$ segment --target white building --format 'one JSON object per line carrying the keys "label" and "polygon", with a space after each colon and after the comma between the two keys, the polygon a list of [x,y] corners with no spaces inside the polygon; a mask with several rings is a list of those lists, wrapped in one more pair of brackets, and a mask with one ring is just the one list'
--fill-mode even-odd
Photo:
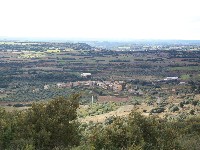
{"label": "white building", "polygon": [[83,73],[82,72],[81,77],[91,77],[91,73]]}
{"label": "white building", "polygon": [[47,90],[51,87],[49,85],[44,85],[44,90]]}
{"label": "white building", "polygon": [[177,77],[167,77],[163,80],[167,81],[170,80],[177,80],[179,78]]}

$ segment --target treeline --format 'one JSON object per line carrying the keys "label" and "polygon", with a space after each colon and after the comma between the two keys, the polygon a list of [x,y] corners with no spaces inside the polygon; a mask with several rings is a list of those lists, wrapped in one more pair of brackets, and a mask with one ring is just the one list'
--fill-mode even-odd
{"label": "treeline", "polygon": [[124,149],[133,150],[170,150],[172,149],[181,150],[194,149],[192,150],[200,149],[200,118],[196,116],[185,120],[171,121],[164,119],[145,117],[138,113],[132,112],[127,118],[112,117],[108,118],[104,123],[81,123],[77,121],[77,110],[79,106],[79,102],[78,102],[80,95],[75,94],[67,98],[61,97],[45,103],[36,103],[32,105],[32,108],[24,111],[11,112],[9,113],[2,109],[0,111],[0,149],[15,150],[19,149],[32,150],[38,149],[39,150],[53,150],[69,149],[76,150],[120,150]]}
{"label": "treeline", "polygon": [[172,50],[168,51],[169,53],[169,58],[199,58],[200,51],[181,51]]}
{"label": "treeline", "polygon": [[40,51],[44,51],[48,49],[53,47],[56,48],[60,49],[61,50],[65,50],[63,49],[68,48],[76,50],[91,50],[92,48],[91,46],[85,43],[71,43],[67,42],[63,43],[44,42],[39,42],[31,44],[31,43],[22,42],[18,43],[18,42],[14,44],[0,44],[0,50],[18,50],[20,51],[25,50]]}

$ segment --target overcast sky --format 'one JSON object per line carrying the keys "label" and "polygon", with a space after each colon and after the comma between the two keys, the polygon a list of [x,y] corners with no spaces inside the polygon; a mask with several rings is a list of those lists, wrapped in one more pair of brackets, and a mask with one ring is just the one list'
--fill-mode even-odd
{"label": "overcast sky", "polygon": [[1,16],[0,27],[0,37],[6,36],[7,37],[25,37],[48,38],[83,38],[118,39],[177,39],[200,40],[200,0],[0,0],[0,12]]}

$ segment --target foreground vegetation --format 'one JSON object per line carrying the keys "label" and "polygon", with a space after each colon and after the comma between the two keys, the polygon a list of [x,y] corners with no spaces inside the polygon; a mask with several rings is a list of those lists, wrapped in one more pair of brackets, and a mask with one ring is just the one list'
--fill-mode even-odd
{"label": "foreground vegetation", "polygon": [[76,150],[83,149],[94,149],[98,150],[103,149],[117,150],[126,149],[156,149],[170,150],[173,149],[200,149],[200,116],[195,116],[186,119],[169,121],[166,119],[160,119],[153,117],[145,117],[138,113],[133,112],[127,117],[119,118],[121,117],[112,117],[108,118],[102,123],[95,123],[91,122],[87,123],[81,123],[77,121],[77,109],[79,105],[78,101],[80,97],[80,94],[75,94],[66,98],[60,97],[45,103],[33,103],[31,109],[20,111],[7,112],[1,108],[0,113],[0,149],[5,149],[9,150],[16,149],[24,149],[29,150],[38,149],[42,150],[59,149],[72,149]]}

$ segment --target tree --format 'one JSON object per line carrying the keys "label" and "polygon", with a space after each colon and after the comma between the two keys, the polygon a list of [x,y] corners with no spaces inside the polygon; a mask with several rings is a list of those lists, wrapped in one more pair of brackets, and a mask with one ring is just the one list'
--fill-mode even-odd
{"label": "tree", "polygon": [[195,107],[198,103],[198,101],[197,100],[193,100],[192,103],[193,106]]}
{"label": "tree", "polygon": [[79,101],[80,94],[75,94],[67,98],[63,97],[59,97],[55,99],[48,102],[42,102],[34,103],[30,109],[25,111],[20,112],[16,112],[16,115],[13,114],[13,118],[9,120],[11,125],[9,126],[11,130],[12,136],[11,138],[7,136],[10,139],[8,144],[10,149],[14,148],[15,149],[24,149],[27,147],[35,149],[45,150],[62,147],[69,148],[78,145],[80,140],[80,137],[78,129],[79,123],[76,121],[77,117],[77,113],[76,111],[79,106]]}
{"label": "tree", "polygon": [[13,139],[12,124],[13,116],[9,113],[6,112],[5,109],[0,108],[0,149],[7,149],[11,143],[12,139]]}
{"label": "tree", "polygon": [[79,94],[75,94],[67,98],[63,97],[59,97],[53,100],[46,103],[33,103],[32,108],[21,114],[18,119],[16,131],[16,135],[15,139],[21,139],[25,140],[25,144],[29,140],[36,149],[42,149],[46,150],[55,148],[56,147],[72,147],[79,144],[80,138],[78,130],[78,122],[76,121],[77,117],[76,109],[80,106],[78,100],[80,96]]}
{"label": "tree", "polygon": [[154,118],[149,118],[145,117],[138,113],[134,112],[130,114],[128,118],[115,118],[113,122],[104,127],[100,126],[96,126],[91,132],[91,135],[87,138],[89,142],[88,143],[88,144],[94,146],[96,150],[97,149],[113,149],[117,150],[126,149],[178,149],[178,145],[175,139],[177,135],[176,129],[175,131],[167,122],[158,122],[160,121]]}
{"label": "tree", "polygon": [[180,102],[179,105],[182,109],[184,107],[184,103],[182,102]]}

